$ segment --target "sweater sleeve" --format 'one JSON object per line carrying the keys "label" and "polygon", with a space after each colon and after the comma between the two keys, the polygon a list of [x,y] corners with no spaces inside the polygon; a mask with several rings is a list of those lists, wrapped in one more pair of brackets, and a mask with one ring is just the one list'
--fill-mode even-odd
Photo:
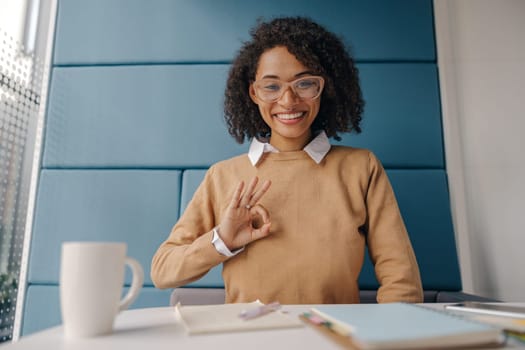
{"label": "sweater sleeve", "polygon": [[212,268],[228,258],[218,253],[212,243],[213,229],[216,225],[216,208],[220,207],[216,201],[212,182],[213,166],[206,174],[205,178],[198,188],[180,219],[174,226],[167,240],[162,243],[153,257],[150,274],[154,285],[158,288],[175,288],[197,280],[207,273]]}
{"label": "sweater sleeve", "polygon": [[408,302],[423,302],[423,293],[419,270],[414,252],[396,201],[394,193],[385,171],[378,159],[370,152],[369,159],[369,182],[366,199],[368,213],[367,226],[367,242],[370,256],[375,268],[375,273],[380,285],[377,296],[377,301],[381,303],[401,301]]}

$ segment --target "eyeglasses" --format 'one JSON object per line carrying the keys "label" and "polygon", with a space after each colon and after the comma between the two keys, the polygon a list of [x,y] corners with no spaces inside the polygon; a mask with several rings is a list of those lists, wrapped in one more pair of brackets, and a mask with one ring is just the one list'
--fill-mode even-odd
{"label": "eyeglasses", "polygon": [[265,78],[254,82],[253,85],[256,97],[265,102],[274,102],[280,99],[288,88],[291,88],[294,94],[301,99],[306,100],[316,99],[322,92],[324,85],[324,79],[319,76],[305,76],[290,82],[284,82],[277,79]]}

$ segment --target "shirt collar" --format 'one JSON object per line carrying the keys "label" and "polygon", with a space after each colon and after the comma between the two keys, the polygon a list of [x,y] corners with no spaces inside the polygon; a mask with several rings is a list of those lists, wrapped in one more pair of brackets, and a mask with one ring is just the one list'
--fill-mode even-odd
{"label": "shirt collar", "polygon": [[[309,144],[307,144],[303,150],[318,164],[321,162],[329,151],[331,147],[329,140],[325,132],[321,131]],[[276,153],[280,151],[267,142],[261,142],[255,136],[252,140],[248,153],[249,158],[251,163],[255,166],[259,161],[264,153],[271,152]]]}

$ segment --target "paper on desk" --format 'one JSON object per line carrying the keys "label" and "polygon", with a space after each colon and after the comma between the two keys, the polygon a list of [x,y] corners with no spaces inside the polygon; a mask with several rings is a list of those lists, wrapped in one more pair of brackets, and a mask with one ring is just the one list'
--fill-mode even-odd
{"label": "paper on desk", "polygon": [[474,315],[470,316],[466,316],[466,317],[474,320],[492,325],[497,326],[506,330],[525,334],[525,319],[521,319],[505,317],[489,315]]}
{"label": "paper on desk", "polygon": [[293,317],[278,310],[257,318],[248,320],[244,320],[238,316],[242,311],[262,305],[263,304],[257,301],[250,303],[224,304],[216,305],[183,306],[179,303],[175,307],[177,317],[184,325],[188,334],[199,334],[225,332],[251,331],[256,330],[285,328],[300,327],[305,326],[298,318]]}

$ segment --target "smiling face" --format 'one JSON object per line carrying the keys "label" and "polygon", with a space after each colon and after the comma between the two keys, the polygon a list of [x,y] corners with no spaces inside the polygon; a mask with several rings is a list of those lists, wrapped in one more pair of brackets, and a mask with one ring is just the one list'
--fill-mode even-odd
{"label": "smiling face", "polygon": [[[288,151],[301,150],[311,140],[311,126],[317,116],[320,106],[320,97],[308,100],[303,100],[294,93],[290,87],[286,87],[282,96],[274,102],[266,102],[257,97],[253,84],[250,84],[250,95],[252,99],[258,106],[261,115],[266,124],[271,128],[270,144],[282,151]],[[310,76],[314,74],[291,54],[286,47],[278,46],[264,52],[260,57],[255,79],[259,81],[263,79],[277,79],[283,82],[290,82],[305,76]]]}

